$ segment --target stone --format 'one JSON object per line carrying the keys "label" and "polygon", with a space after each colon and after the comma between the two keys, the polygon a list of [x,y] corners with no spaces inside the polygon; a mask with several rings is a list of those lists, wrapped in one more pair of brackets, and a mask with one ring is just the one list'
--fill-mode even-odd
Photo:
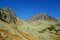
{"label": "stone", "polygon": [[17,21],[16,16],[13,10],[9,8],[1,8],[0,11],[0,19],[3,21],[12,23],[16,23],[16,19]]}
{"label": "stone", "polygon": [[32,17],[32,19],[33,21],[38,20],[50,20],[57,21],[57,19],[51,16],[50,16],[47,14],[43,12],[41,13],[36,15]]}

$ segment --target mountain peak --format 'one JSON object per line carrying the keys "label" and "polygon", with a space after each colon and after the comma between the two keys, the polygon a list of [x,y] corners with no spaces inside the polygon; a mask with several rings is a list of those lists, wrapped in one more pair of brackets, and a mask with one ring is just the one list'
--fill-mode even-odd
{"label": "mountain peak", "polygon": [[36,15],[32,17],[33,22],[35,20],[51,20],[56,21],[57,19],[51,16],[50,16],[47,14],[43,12],[41,13]]}

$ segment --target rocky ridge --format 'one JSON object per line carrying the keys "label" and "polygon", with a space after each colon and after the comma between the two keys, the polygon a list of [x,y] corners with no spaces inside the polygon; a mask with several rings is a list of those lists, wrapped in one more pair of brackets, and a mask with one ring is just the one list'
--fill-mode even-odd
{"label": "rocky ridge", "polygon": [[59,20],[55,18],[50,16],[47,14],[43,12],[39,14],[37,14],[33,16],[32,16],[31,20],[29,17],[27,20],[24,21],[31,22],[39,20],[43,20],[47,21],[45,20],[50,21],[57,21]]}
{"label": "rocky ridge", "polygon": [[[60,21],[58,22],[59,21],[55,22],[54,20],[56,19],[51,17],[52,16],[47,16],[46,14],[42,14],[36,17],[36,15],[34,19],[33,17],[33,21],[29,19],[29,20],[33,22],[29,23],[27,23],[27,22],[22,20],[16,16],[14,11],[12,9],[8,8],[3,8],[1,9],[0,10],[0,40],[60,40]],[[47,21],[47,19],[50,20],[52,21]],[[41,15],[42,15],[42,16],[41,17]]]}
{"label": "rocky ridge", "polygon": [[16,23],[16,16],[12,9],[5,8],[1,8],[0,11],[0,19],[3,21],[9,22]]}

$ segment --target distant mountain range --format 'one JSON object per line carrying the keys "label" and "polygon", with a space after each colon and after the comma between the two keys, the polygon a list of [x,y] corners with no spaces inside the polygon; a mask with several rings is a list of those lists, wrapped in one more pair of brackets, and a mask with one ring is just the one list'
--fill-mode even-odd
{"label": "distant mountain range", "polygon": [[45,13],[41,13],[34,16],[30,19],[30,18],[24,21],[20,18],[17,17],[14,11],[10,8],[0,8],[0,40],[60,40],[60,20],[50,16],[49,15]]}

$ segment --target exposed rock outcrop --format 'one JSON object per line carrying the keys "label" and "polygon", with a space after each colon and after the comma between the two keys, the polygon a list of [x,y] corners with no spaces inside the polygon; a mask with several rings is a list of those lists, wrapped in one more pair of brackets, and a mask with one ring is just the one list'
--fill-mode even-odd
{"label": "exposed rock outcrop", "polygon": [[26,22],[30,22],[29,23],[34,21],[41,20],[53,21],[57,21],[59,20],[55,18],[51,16],[50,16],[47,14],[43,12],[42,13],[34,15],[31,19],[27,19]]}
{"label": "exposed rock outcrop", "polygon": [[9,8],[1,8],[0,11],[0,19],[3,21],[9,22],[16,23],[16,16],[13,10]]}
{"label": "exposed rock outcrop", "polygon": [[50,20],[57,21],[57,19],[53,17],[52,17],[47,14],[43,12],[43,13],[38,14],[32,17],[33,22],[35,20]]}
{"label": "exposed rock outcrop", "polygon": [[[17,17],[16,16],[12,9],[8,8],[3,8],[1,9],[0,10],[0,40],[60,40],[60,21],[58,22],[51,21],[47,21],[45,20],[50,20],[54,19],[55,21],[55,18],[53,18],[45,14],[41,14],[34,17],[36,18],[33,17],[31,21],[31,19],[26,20],[32,23],[28,23],[24,21]],[[33,23],[33,21],[34,21],[34,22]],[[8,22],[8,23],[7,24],[7,22]],[[13,25],[13,23],[14,23],[14,24]]]}

